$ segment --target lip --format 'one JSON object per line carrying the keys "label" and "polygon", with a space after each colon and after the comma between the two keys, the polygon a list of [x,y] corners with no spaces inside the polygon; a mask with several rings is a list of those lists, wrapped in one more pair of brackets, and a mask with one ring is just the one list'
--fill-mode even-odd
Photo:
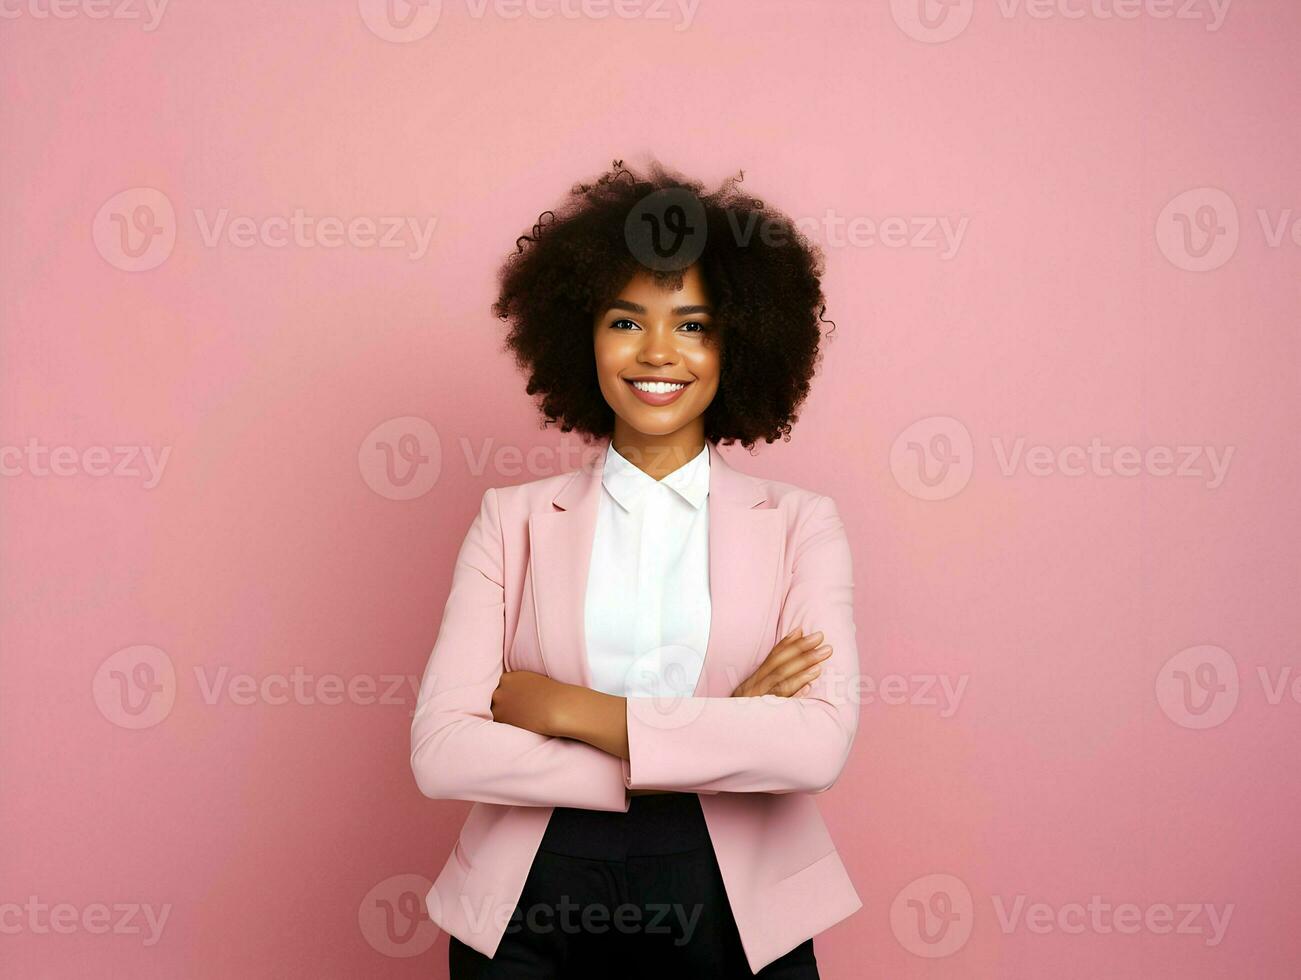
{"label": "lip", "polygon": [[[681,379],[658,377],[623,378],[633,395],[651,406],[665,406],[677,400],[690,386],[693,382]],[[673,392],[663,394],[644,392],[635,387],[633,381],[660,381],[684,385],[685,386]]]}

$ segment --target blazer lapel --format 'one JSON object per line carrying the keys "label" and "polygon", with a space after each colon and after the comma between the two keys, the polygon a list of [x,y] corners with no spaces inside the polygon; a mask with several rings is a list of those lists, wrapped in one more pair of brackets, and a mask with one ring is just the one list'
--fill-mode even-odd
{"label": "blazer lapel", "polygon": [[[768,651],[764,641],[770,636],[778,610],[775,588],[784,557],[785,537],[781,512],[761,505],[768,502],[760,481],[731,467],[710,443],[710,491],[708,496],[711,621],[704,666],[694,692],[696,696],[726,697]],[[601,495],[607,438],[595,460],[575,471],[550,503],[557,509],[532,514],[529,519],[529,570],[539,649],[549,676],[566,683],[592,687],[585,642],[585,603],[592,546]]]}

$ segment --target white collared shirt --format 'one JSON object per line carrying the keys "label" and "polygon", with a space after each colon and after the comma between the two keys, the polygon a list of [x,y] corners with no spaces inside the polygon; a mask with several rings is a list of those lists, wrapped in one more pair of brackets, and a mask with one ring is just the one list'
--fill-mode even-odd
{"label": "white collared shirt", "polygon": [[593,688],[617,696],[691,697],[704,663],[712,611],[709,588],[708,506],[710,464],[708,443],[693,459],[658,482],[618,453],[610,442],[606,455],[585,600],[585,644]]}

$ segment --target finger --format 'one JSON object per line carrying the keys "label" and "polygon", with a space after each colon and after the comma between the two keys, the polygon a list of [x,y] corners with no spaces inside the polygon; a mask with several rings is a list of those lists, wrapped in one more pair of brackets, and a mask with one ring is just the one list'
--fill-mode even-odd
{"label": "finger", "polygon": [[823,633],[819,631],[794,639],[784,640],[775,647],[761,665],[757,673],[762,677],[781,667],[792,659],[817,647],[823,639]]}
{"label": "finger", "polygon": [[778,690],[774,692],[788,697],[805,686],[811,684],[822,672],[822,667],[813,667],[778,685]]}
{"label": "finger", "polygon": [[824,661],[832,654],[832,646],[824,645],[813,650],[795,655],[784,661],[772,671],[770,671],[768,677],[771,683],[777,683],[788,680]]}

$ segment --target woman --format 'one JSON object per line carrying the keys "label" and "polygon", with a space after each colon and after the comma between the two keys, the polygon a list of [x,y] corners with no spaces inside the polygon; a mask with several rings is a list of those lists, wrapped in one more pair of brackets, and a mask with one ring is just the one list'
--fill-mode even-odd
{"label": "woman", "polygon": [[411,730],[413,772],[425,796],[475,801],[451,856],[427,897],[430,917],[448,932],[451,977],[818,977],[811,937],[862,907],[811,796],[832,786],[844,766],[858,724],[851,556],[835,503],[827,496],[741,473],[724,461],[716,445],[788,437],[818,359],[822,305],[820,255],[783,216],[740,193],[732,180],[714,193],[657,168],[643,178],[616,164],[599,181],[577,185],[561,210],[545,213],[502,270],[496,313],[511,324],[507,340],[548,420],[597,442],[593,465],[513,487],[488,489],[460,551],[440,631],[423,678]]}

